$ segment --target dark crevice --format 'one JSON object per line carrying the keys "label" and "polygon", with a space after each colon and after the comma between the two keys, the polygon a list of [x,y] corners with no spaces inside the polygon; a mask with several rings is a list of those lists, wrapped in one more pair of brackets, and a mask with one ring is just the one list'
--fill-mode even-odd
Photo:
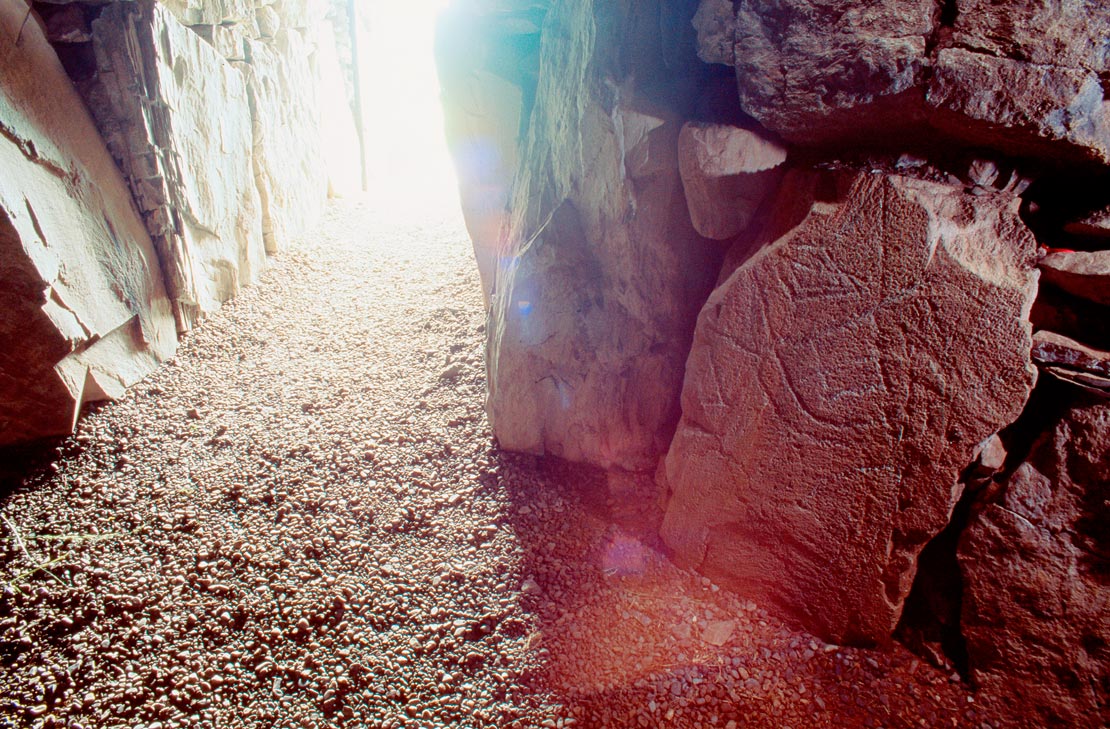
{"label": "dark crevice", "polygon": [[1019,418],[999,433],[1006,447],[1007,457],[1002,472],[996,476],[995,481],[1003,481],[1009,478],[1016,468],[1028,458],[1036,441],[1045,433],[1052,431],[1071,405],[1078,390],[1073,386],[1062,382],[1053,377],[1042,372],[1039,376],[1037,384]]}
{"label": "dark crevice", "polygon": [[943,0],[940,15],[939,22],[942,27],[954,27],[959,14],[957,0]]}
{"label": "dark crevice", "polygon": [[1042,282],[1030,315],[1030,319],[1035,329],[1051,331],[1071,338],[1097,349],[1110,350],[1110,307],[1097,304],[1065,292],[1050,284]]}
{"label": "dark crevice", "polygon": [[925,56],[931,56],[938,47],[946,46],[951,39],[952,31],[958,15],[958,9],[956,0],[942,0],[936,20],[936,25],[930,33],[925,37]]}
{"label": "dark crevice", "polygon": [[957,555],[962,534],[981,505],[999,498],[1006,482],[1017,467],[1027,459],[1038,439],[1054,428],[1074,400],[1076,389],[1049,376],[1042,375],[1019,419],[998,434],[1007,448],[1007,457],[1001,472],[985,477],[976,475],[974,463],[960,475],[966,489],[955,508],[947,526],[929,542],[919,555],[917,573],[895,635],[904,645],[933,664],[945,670],[956,670],[965,681],[968,677],[968,652],[960,626],[963,592],[963,581]]}
{"label": "dark crevice", "polygon": [[918,557],[917,573],[911,590],[905,601],[902,615],[895,633],[896,639],[932,664],[946,671],[955,671],[966,680],[968,676],[968,652],[960,627],[963,590],[962,577],[957,559],[957,550],[960,538],[969,521],[975,492],[968,487],[955,507],[949,524],[927,544]]}
{"label": "dark crevice", "polygon": [[1023,220],[1041,244],[1049,247],[1066,248],[1077,250],[1097,250],[1107,248],[1107,239],[1066,232],[1065,226],[1110,205],[1110,172],[1100,171],[1083,173],[1073,170],[1042,175],[1025,192],[1020,213]]}

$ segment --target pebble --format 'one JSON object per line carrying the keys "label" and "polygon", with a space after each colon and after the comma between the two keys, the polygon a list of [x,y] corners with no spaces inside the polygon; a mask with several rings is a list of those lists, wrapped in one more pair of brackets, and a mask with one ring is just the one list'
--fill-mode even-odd
{"label": "pebble", "polygon": [[[893,655],[825,645],[648,548],[652,498],[643,498],[644,516],[604,518],[595,507],[607,498],[605,479],[588,469],[498,452],[482,415],[484,310],[469,243],[461,227],[384,227],[361,200],[337,201],[324,224],[300,245],[273,257],[267,274],[186,336],[175,359],[117,402],[99,407],[82,419],[80,448],[64,445],[54,465],[0,504],[25,532],[114,535],[67,545],[55,567],[64,585],[40,574],[23,593],[5,584],[0,602],[0,640],[17,655],[0,675],[0,693],[32,724],[50,713],[56,726],[176,728],[365,726],[374,729],[453,727],[739,727],[907,726],[926,716],[934,726],[964,725],[967,710],[993,716],[961,686],[923,663],[910,672]],[[624,530],[643,554],[632,567],[605,565],[607,550]],[[21,556],[0,544],[5,568],[19,567]]]}

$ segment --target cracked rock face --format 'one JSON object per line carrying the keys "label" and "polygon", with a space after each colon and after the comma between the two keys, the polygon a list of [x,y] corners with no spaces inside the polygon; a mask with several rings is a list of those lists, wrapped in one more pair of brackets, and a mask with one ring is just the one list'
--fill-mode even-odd
{"label": "cracked rock face", "polygon": [[[678,415],[678,399],[687,348],[697,310],[713,283],[719,263],[713,244],[698,237],[689,220],[678,169],[677,139],[682,124],[675,111],[646,99],[633,79],[661,79],[664,70],[646,64],[621,74],[618,49],[608,40],[621,37],[620,28],[658,29],[658,8],[651,2],[622,11],[602,2],[558,4],[546,18],[539,88],[513,197],[508,250],[500,259],[491,310],[488,347],[489,391],[487,410],[497,441],[507,449],[548,454],[607,467],[649,470],[666,447]],[[651,36],[622,39],[632,48],[651,47]]]}
{"label": "cracked rock face", "polygon": [[0,445],[69,432],[82,402],[117,396],[175,352],[176,338],[170,305],[159,275],[156,254],[126,185],[35,18],[25,22],[26,9],[14,4],[0,5],[0,36],[21,39],[20,44],[0,44],[0,180],[0,308],[4,315],[0,324]]}
{"label": "cracked rock face", "polygon": [[997,502],[985,505],[972,519],[961,541],[958,554],[964,581],[962,632],[966,639],[974,684],[988,695],[1028,713],[1031,726],[1098,726],[1110,723],[1110,684],[1110,521],[1105,478],[1110,469],[1110,406],[1104,398],[1079,394],[1054,428],[1045,433],[1005,483],[1005,490]]}
{"label": "cracked rock face", "polygon": [[682,396],[682,419],[664,464],[670,494],[661,534],[679,559],[738,592],[774,605],[832,641],[886,642],[894,628],[913,577],[917,552],[945,525],[959,493],[958,477],[981,441],[1018,417],[1034,381],[1028,313],[1036,288],[1032,237],[1017,216],[1018,199],[1009,193],[972,196],[957,187],[882,173],[794,173],[785,178],[776,207],[796,213],[779,217],[766,233],[767,245],[736,270],[710,297],[699,318]]}
{"label": "cracked rock face", "polygon": [[197,34],[179,23],[165,7],[148,1],[110,4],[92,25],[98,70],[98,87],[90,93],[90,104],[112,153],[128,178],[160,258],[180,330],[190,329],[205,312],[213,311],[260,275],[265,266],[261,205],[254,178],[252,121],[245,78]]}
{"label": "cracked rock face", "polygon": [[747,228],[763,200],[773,191],[781,178],[787,155],[786,149],[757,132],[729,125],[686,123],[679,136],[679,165],[686,199],[693,224],[698,233],[708,238],[722,240],[732,238]]}
{"label": "cracked rock face", "polygon": [[[705,61],[735,65],[741,104],[745,111],[790,142],[809,145],[903,143],[920,141],[920,133],[929,129],[965,143],[989,146],[1015,155],[1110,162],[1110,104],[1103,98],[1107,55],[1102,28],[1105,9],[1100,0],[1051,5],[1020,0],[972,0],[944,8],[932,0],[870,1],[847,4],[828,0],[743,0],[737,4],[732,27],[728,27],[726,2],[703,0],[699,13],[699,52]],[[731,30],[735,42],[730,57],[723,42]]]}

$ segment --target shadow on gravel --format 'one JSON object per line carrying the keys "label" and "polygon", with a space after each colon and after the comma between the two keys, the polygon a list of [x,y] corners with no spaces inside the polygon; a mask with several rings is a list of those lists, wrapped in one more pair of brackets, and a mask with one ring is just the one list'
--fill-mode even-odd
{"label": "shadow on gravel", "polygon": [[64,450],[67,438],[47,438],[30,443],[4,447],[0,448],[0,502],[4,501],[12,494],[24,486],[31,488],[44,482],[54,475],[55,471],[51,466],[60,458],[59,449]]}
{"label": "shadow on gravel", "polygon": [[885,655],[827,645],[805,633],[791,629],[741,597],[721,591],[698,575],[673,566],[657,536],[662,514],[658,489],[650,475],[615,475],[565,462],[498,452],[482,488],[502,488],[511,502],[503,525],[512,528],[522,553],[518,568],[521,581],[520,603],[534,632],[527,639],[539,658],[536,675],[523,677],[531,689],[552,694],[576,717],[578,726],[758,727],[787,726],[863,726],[910,727],[923,718],[932,726],[952,721],[962,711],[955,702],[944,707],[923,699],[933,681],[949,684],[941,674],[922,681],[917,660],[904,650]]}

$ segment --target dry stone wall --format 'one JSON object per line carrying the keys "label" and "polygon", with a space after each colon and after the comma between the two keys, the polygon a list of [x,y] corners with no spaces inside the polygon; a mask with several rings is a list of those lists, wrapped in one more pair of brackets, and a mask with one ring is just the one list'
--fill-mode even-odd
{"label": "dry stone wall", "polygon": [[[924,1],[720,0],[615,3],[456,0],[486,58],[512,45],[491,29],[541,10],[536,78],[500,76],[501,100],[482,107],[498,123],[462,136],[487,138],[516,168],[496,171],[497,196],[465,208],[490,298],[487,411],[501,446],[656,475],[664,514],[660,534],[675,558],[832,640],[882,645],[899,636],[947,634],[943,646],[910,642],[931,660],[962,672],[992,700],[1012,702],[1014,725],[1106,723],[1107,555],[1096,535],[1110,530],[1101,495],[1110,476],[1102,454],[1110,428],[1098,404],[1110,394],[1110,296],[1106,295],[1110,189],[1110,19],[1099,1],[1051,4],[1011,0]],[[474,171],[459,140],[454,148],[463,180]],[[444,74],[445,84],[478,83],[479,74]],[[1053,416],[1044,404],[1076,401],[1066,416]],[[461,102],[445,93],[449,120]]]}
{"label": "dry stone wall", "polygon": [[254,183],[251,117],[246,80],[210,44],[178,22],[168,10],[154,1],[110,4],[91,25],[97,64],[96,84],[90,85],[91,106],[101,123],[109,148],[130,180],[149,229],[158,246],[181,329],[187,329],[259,277],[265,265],[259,192]]}
{"label": "dry stone wall", "polygon": [[116,396],[172,355],[177,345],[171,309],[159,271],[157,255],[125,183],[37,20],[25,22],[27,10],[18,3],[0,4],[0,168],[0,356],[0,445],[70,431],[82,402]]}
{"label": "dry stone wall", "polygon": [[346,93],[329,94],[324,76],[333,75],[338,89],[344,85],[327,4],[303,0],[201,2],[193,0],[113,2],[6,3],[5,22],[16,24],[0,45],[4,170],[0,213],[5,262],[0,267],[0,289],[6,305],[0,317],[0,445],[69,432],[82,402],[116,397],[174,352],[177,337],[261,275],[269,254],[309,231],[322,212],[328,190],[351,189],[322,149],[325,128],[334,147],[346,145],[345,168],[358,148]]}

